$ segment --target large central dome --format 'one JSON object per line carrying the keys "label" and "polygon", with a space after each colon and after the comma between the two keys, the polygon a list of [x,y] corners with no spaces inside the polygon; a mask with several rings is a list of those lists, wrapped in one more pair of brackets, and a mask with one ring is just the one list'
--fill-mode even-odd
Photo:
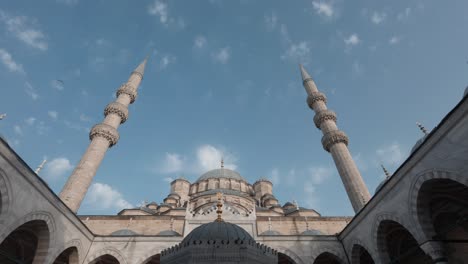
{"label": "large central dome", "polygon": [[240,174],[232,170],[224,168],[218,168],[220,169],[215,169],[207,172],[200,176],[197,181],[198,182],[210,179],[215,179],[222,178],[233,179],[247,182]]}
{"label": "large central dome", "polygon": [[236,241],[249,241],[247,240],[255,241],[250,234],[238,225],[222,221],[214,221],[200,226],[196,228],[186,236],[181,243],[183,245],[187,244],[191,244],[195,241],[199,242],[200,241],[217,240],[226,242],[229,241],[233,242]]}

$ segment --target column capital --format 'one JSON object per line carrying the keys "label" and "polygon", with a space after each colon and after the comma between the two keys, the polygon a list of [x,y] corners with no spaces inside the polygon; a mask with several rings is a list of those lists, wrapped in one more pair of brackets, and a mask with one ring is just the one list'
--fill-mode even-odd
{"label": "column capital", "polygon": [[323,148],[328,152],[330,152],[330,150],[331,146],[337,143],[343,143],[348,146],[349,140],[347,136],[343,131],[338,130],[334,130],[327,133],[323,136],[321,141],[322,141]]}
{"label": "column capital", "polygon": [[109,114],[113,113],[118,115],[121,119],[121,124],[125,122],[128,118],[129,114],[129,112],[128,108],[124,105],[118,102],[110,102],[106,107],[104,111],[104,115],[106,116]]}
{"label": "column capital", "polygon": [[421,249],[429,256],[431,257],[434,262],[434,263],[441,264],[447,264],[448,260],[444,247],[442,243],[437,241],[426,241],[426,242],[420,245]]}
{"label": "column capital", "polygon": [[321,125],[324,121],[328,120],[332,120],[335,122],[337,121],[337,117],[335,112],[328,110],[323,110],[315,114],[314,118],[314,122],[317,128],[320,129],[321,129]]}
{"label": "column capital", "polygon": [[117,97],[121,95],[122,94],[127,94],[130,98],[131,99],[130,104],[131,104],[136,100],[137,94],[136,88],[135,88],[127,83],[123,83],[117,91],[116,94]]}
{"label": "column capital", "polygon": [[116,128],[106,124],[101,123],[96,125],[91,129],[89,136],[90,140],[94,140],[92,139],[97,136],[102,137],[109,141],[109,147],[111,147],[117,143],[119,139],[119,134]]}

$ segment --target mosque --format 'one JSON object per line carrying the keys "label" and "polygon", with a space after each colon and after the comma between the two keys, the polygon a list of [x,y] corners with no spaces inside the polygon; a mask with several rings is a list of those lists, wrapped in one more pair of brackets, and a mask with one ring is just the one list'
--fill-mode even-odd
{"label": "mosque", "polygon": [[337,114],[327,108],[327,97],[320,91],[304,67],[300,66],[301,80],[306,92],[308,106],[315,112],[314,124],[323,134],[321,141],[325,151],[331,154],[355,213],[349,217],[327,217],[310,208],[299,207],[295,202],[280,203],[273,192],[273,183],[265,178],[250,183],[236,171],[225,168],[222,161],[217,169],[205,172],[194,183],[180,177],[171,182],[169,193],[163,201],[146,203],[139,207],[124,209],[116,215],[80,215],[76,214],[108,149],[120,141],[118,127],[128,119],[129,105],[136,101],[138,89],[145,71],[147,57],[130,75],[129,79],[116,92],[116,100],[105,107],[103,121],[92,128],[89,135],[90,144],[59,195],[55,194],[41,178],[21,158],[5,140],[0,139],[0,264],[24,263],[45,264],[99,264],[216,263],[347,264],[396,263],[468,263],[468,88],[463,97],[432,131],[422,130],[424,135],[414,146],[409,156],[393,174],[386,172],[387,177],[371,196],[348,149],[349,137],[337,127]]}

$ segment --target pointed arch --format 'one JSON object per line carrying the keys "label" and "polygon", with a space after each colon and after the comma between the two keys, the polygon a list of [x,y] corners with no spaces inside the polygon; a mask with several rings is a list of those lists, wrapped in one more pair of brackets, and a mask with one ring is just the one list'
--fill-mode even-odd
{"label": "pointed arch", "polygon": [[[73,239],[64,244],[66,245],[62,247],[61,247],[52,254],[48,262],[51,262],[55,264],[59,264],[61,262],[57,263],[51,261],[57,261],[57,257],[58,258],[63,254],[72,258],[73,259],[77,258],[76,262],[81,263],[78,261],[82,259],[81,253],[82,255],[83,250],[82,249],[82,244],[80,240],[78,239]],[[66,252],[67,250],[75,248],[76,250],[76,254],[70,251]],[[60,259],[64,257],[63,255]],[[75,263],[75,262],[70,262],[70,263]]]}
{"label": "pointed arch", "polygon": [[158,253],[146,258],[143,262],[136,262],[139,264],[160,264],[160,257],[161,257],[160,253]]}
{"label": "pointed arch", "polygon": [[277,252],[285,255],[291,259],[297,264],[304,264],[304,263],[301,259],[296,253],[285,247],[283,247],[279,246],[281,247],[273,247]]}
{"label": "pointed arch", "polygon": [[114,259],[116,260],[118,264],[127,264],[126,260],[121,254],[118,250],[112,247],[107,247],[96,252],[88,258],[87,262],[90,264],[98,264],[101,259],[106,258],[110,259]]}
{"label": "pointed arch", "polygon": [[70,247],[60,253],[60,255],[58,255],[52,263],[55,264],[79,264],[79,256],[78,249],[75,247]]}
{"label": "pointed arch", "polygon": [[347,263],[346,258],[341,250],[337,250],[336,248],[325,246],[327,247],[318,248],[320,249],[316,250],[312,257],[313,261],[312,263],[317,264],[343,264]]}
{"label": "pointed arch", "polygon": [[0,263],[9,263],[13,261],[13,263],[24,263],[41,264],[46,262],[50,245],[51,238],[48,225],[44,220],[32,220],[18,226],[13,230],[6,234],[0,245]]}
{"label": "pointed arch", "polygon": [[374,259],[370,253],[362,244],[358,243],[354,243],[350,252],[351,252],[351,264],[375,264],[375,263]]}

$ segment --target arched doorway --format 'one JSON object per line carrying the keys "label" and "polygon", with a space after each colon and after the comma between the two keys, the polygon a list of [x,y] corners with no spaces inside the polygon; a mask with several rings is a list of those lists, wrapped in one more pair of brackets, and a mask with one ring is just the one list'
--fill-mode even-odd
{"label": "arched doorway", "polygon": [[142,263],[143,264],[160,264],[160,254],[156,254],[158,255],[155,255],[149,258]]}
{"label": "arched doorway", "polygon": [[361,245],[355,244],[352,249],[352,264],[373,264],[375,263],[368,251],[363,247]]}
{"label": "arched doorway", "polygon": [[31,263],[43,263],[47,255],[49,244],[49,230],[46,222],[39,220],[33,220],[22,225],[9,234],[0,245],[0,263],[4,264]]}
{"label": "arched doorway", "polygon": [[90,264],[120,264],[118,260],[115,257],[108,254],[106,254],[101,256],[89,263]]}
{"label": "arched doorway", "polygon": [[432,235],[431,239],[442,243],[444,247],[450,262],[454,262],[468,258],[468,187],[456,181],[448,179],[432,179],[423,183],[419,191],[417,202],[418,217],[421,225],[426,234]]}
{"label": "arched doorway", "polygon": [[325,252],[321,254],[315,259],[314,264],[342,264],[338,257],[333,254],[328,252]]}
{"label": "arched doorway", "polygon": [[76,247],[71,247],[67,249],[60,254],[53,263],[54,264],[79,264],[79,262],[78,251]]}
{"label": "arched doorway", "polygon": [[296,264],[290,257],[285,254],[281,253],[278,253],[278,264]]}
{"label": "arched doorway", "polygon": [[400,224],[391,220],[385,220],[380,223],[378,231],[378,238],[379,242],[378,244],[379,250],[385,263],[413,264],[432,263],[432,261],[419,246],[418,242],[416,240],[408,230]]}

